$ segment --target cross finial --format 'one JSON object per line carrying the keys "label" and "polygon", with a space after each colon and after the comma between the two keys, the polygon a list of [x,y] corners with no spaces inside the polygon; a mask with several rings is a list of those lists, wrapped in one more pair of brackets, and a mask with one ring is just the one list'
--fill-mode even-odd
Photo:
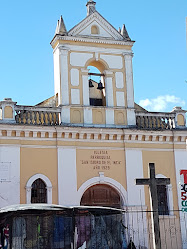
{"label": "cross finial", "polygon": [[87,7],[87,16],[90,15],[96,11],[95,4],[96,6],[96,2],[92,0],[89,0],[86,5]]}

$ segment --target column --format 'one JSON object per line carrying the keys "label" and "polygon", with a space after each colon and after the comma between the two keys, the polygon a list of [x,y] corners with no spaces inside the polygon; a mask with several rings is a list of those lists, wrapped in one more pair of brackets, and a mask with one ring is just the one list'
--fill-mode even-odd
{"label": "column", "polygon": [[131,53],[124,53],[125,66],[126,76],[126,80],[127,104],[127,124],[130,126],[135,126],[136,124],[136,120],[134,108],[134,95],[133,78],[132,60],[133,54]]}
{"label": "column", "polygon": [[81,69],[82,73],[82,92],[83,98],[84,114],[84,124],[89,126],[90,125],[93,123],[92,118],[92,107],[90,105],[89,91],[88,74],[89,70],[87,69]]}
{"label": "column", "polygon": [[109,71],[110,70],[106,70],[104,71],[105,77],[105,84],[106,100],[106,107],[112,107],[114,106],[113,91],[113,81],[112,83],[113,72]]}
{"label": "column", "polygon": [[61,94],[62,98],[60,103],[62,103],[62,105],[69,105],[69,90],[68,73],[68,49],[64,47],[61,47],[60,50],[60,60],[61,76]]}
{"label": "column", "polygon": [[88,106],[90,105],[89,98],[89,89],[88,78],[88,74],[89,70],[87,69],[81,69],[82,73],[82,81],[83,97],[83,104],[84,106]]}
{"label": "column", "polygon": [[132,60],[133,54],[132,53],[128,54],[130,53],[126,53],[122,55],[124,55],[125,62],[126,78],[127,97],[127,107],[134,108],[134,96],[133,79],[133,75],[132,64]]}

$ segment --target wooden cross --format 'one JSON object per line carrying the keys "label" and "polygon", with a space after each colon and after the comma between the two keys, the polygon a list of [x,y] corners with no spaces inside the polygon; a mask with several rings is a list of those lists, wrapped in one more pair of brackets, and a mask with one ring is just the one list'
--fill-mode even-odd
{"label": "wooden cross", "polygon": [[154,239],[155,243],[154,247],[157,249],[161,249],[161,245],[160,230],[159,221],[158,204],[157,189],[157,185],[166,185],[170,184],[170,178],[156,178],[155,175],[155,167],[154,163],[149,163],[149,166],[150,178],[138,179],[136,179],[136,185],[149,185],[152,202],[152,208],[154,228]]}

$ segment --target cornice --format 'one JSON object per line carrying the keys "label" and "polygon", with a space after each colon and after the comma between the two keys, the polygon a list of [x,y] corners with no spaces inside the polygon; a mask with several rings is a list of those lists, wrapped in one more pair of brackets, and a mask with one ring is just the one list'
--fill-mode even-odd
{"label": "cornice", "polygon": [[56,35],[51,42],[51,46],[54,46],[55,44],[58,40],[67,41],[72,41],[79,42],[90,43],[105,44],[118,45],[129,46],[133,46],[134,42],[135,41],[123,41],[113,40],[99,39],[95,39],[95,37],[91,38],[90,36],[90,38],[78,37],[70,36],[66,36]]}
{"label": "cornice", "polygon": [[115,143],[124,143],[157,144],[178,144],[185,145],[187,138],[187,131],[176,132],[174,131],[142,131],[133,129],[99,128],[70,127],[57,126],[59,127],[42,126],[44,127],[38,126],[14,125],[0,124],[0,139],[5,140],[34,140],[39,141],[44,140],[57,141],[75,141],[90,142]]}

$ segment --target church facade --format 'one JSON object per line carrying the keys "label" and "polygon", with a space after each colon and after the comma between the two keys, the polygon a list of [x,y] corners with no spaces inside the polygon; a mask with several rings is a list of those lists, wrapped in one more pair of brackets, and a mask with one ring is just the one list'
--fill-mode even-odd
{"label": "church facade", "polygon": [[[170,184],[158,186],[159,217],[162,234],[166,228],[170,229],[167,235],[164,235],[162,248],[187,248],[185,231],[187,206],[187,152],[186,143],[187,139],[186,112],[179,107],[175,107],[171,113],[158,113],[148,112],[134,102],[133,73],[132,63],[133,53],[132,49],[134,42],[130,38],[124,24],[121,30],[117,30],[96,11],[95,2],[90,0],[87,4],[87,17],[67,32],[62,16],[58,22],[54,37],[51,42],[54,58],[54,77],[55,95],[35,106],[21,106],[9,98],[0,101],[0,207],[16,204],[47,203],[68,206],[103,206],[123,209],[129,212],[128,226],[132,228],[128,233],[137,247],[154,248],[149,239],[150,234],[145,232],[151,229],[151,208],[149,190],[148,186],[138,186],[134,183],[136,178],[149,178],[149,163],[155,163],[156,177],[165,178],[170,178]],[[99,77],[99,82],[95,82],[94,77]],[[182,210],[176,214],[175,210]]]}

